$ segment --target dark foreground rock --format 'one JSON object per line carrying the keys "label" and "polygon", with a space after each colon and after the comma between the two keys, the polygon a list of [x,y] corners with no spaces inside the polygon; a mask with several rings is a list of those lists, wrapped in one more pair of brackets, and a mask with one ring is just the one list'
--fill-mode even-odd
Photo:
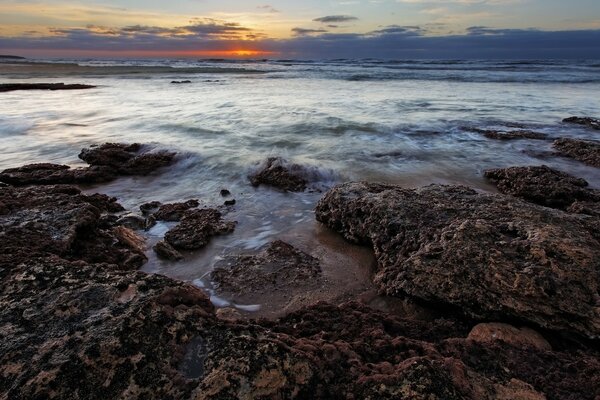
{"label": "dark foreground rock", "polygon": [[74,186],[44,186],[27,188],[0,187],[0,244],[2,248],[0,260],[16,265],[32,257],[41,257],[53,255],[72,260],[84,260],[90,262],[107,262],[116,264],[128,269],[137,269],[147,260],[142,251],[133,241],[134,233],[125,231],[123,227],[104,224],[103,214],[124,210],[114,199],[104,195],[84,195]]}
{"label": "dark foreground rock", "polygon": [[466,187],[433,185],[418,189],[404,189],[398,186],[362,183],[347,183],[332,189],[319,203],[316,210],[317,219],[342,234],[350,241],[372,245],[379,264],[375,280],[385,293],[394,296],[407,294],[431,303],[450,305],[473,317],[503,320],[519,320],[557,331],[572,332],[589,337],[600,337],[600,311],[598,307],[600,274],[600,239],[595,227],[580,217],[527,203],[503,195],[481,194]]}
{"label": "dark foreground rock", "polygon": [[573,117],[565,118],[562,122],[586,126],[593,129],[600,130],[600,120],[594,118],[586,117],[579,117],[575,116]]}
{"label": "dark foreground rock", "polygon": [[172,261],[178,261],[183,259],[183,255],[172,247],[171,245],[164,241],[159,241],[153,248],[153,249],[159,258]]}
{"label": "dark foreground rock", "polygon": [[157,211],[153,214],[152,214],[155,219],[161,221],[180,221],[184,215],[186,211],[199,206],[199,201],[195,199],[192,199],[182,203],[175,203],[160,205]]}
{"label": "dark foreground rock", "polygon": [[488,130],[476,128],[469,128],[470,131],[477,132],[490,139],[499,140],[510,140],[523,139],[542,140],[547,139],[547,135],[543,133],[527,130],[499,131],[501,130]]}
{"label": "dark foreground rock", "polygon": [[587,202],[591,203],[600,202],[600,191],[587,188],[588,182],[584,180],[543,165],[543,166],[516,167],[488,170],[484,172],[484,176],[496,186],[501,193],[518,197],[530,202],[549,207],[567,210],[574,202]]}
{"label": "dark foreground rock", "polygon": [[560,155],[571,158],[592,166],[600,168],[600,142],[592,141],[587,141],[575,139],[570,139],[564,138],[556,140],[553,144],[553,147],[557,150]]}
{"label": "dark foreground rock", "polygon": [[225,234],[233,232],[235,228],[235,222],[227,221],[223,220],[220,211],[213,209],[198,209],[187,211],[179,224],[170,230],[165,235],[165,241],[176,249],[183,250],[197,250],[207,245],[211,237]]}
{"label": "dark foreground rock", "polygon": [[86,168],[74,168],[64,165],[45,163],[25,165],[21,167],[6,169],[0,173],[0,181],[16,186],[32,185],[73,184],[91,184],[108,182],[122,175],[147,175],[174,162],[175,153],[165,151],[151,152],[145,151],[144,146],[139,144],[123,144],[107,143],[100,146],[93,146],[87,149],[83,149],[79,157],[91,165]]}
{"label": "dark foreground rock", "polygon": [[297,164],[291,164],[279,157],[273,157],[268,159],[260,167],[257,172],[249,176],[252,186],[258,186],[262,184],[275,187],[286,191],[297,192],[303,191],[307,188],[308,182],[306,178],[306,173],[305,168]]}
{"label": "dark foreground rock", "polygon": [[75,90],[96,88],[97,87],[92,85],[76,84],[52,83],[20,83],[16,84],[0,84],[0,92],[6,92],[20,90],[48,90],[52,91],[61,90]]}
{"label": "dark foreground rock", "polygon": [[321,271],[320,263],[317,259],[305,253],[282,241],[276,241],[269,244],[265,250],[256,255],[247,255],[230,258],[219,264],[211,274],[211,278],[215,282],[217,291],[238,298],[259,293],[271,293],[283,290],[287,295],[301,287],[314,286]]}

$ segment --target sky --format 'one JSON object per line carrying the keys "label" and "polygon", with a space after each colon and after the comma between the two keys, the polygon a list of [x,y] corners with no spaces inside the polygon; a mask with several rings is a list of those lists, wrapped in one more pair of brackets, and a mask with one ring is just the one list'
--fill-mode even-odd
{"label": "sky", "polygon": [[248,0],[134,0],[99,1],[95,0],[35,1],[0,0],[0,54],[11,54],[32,57],[131,57],[302,58],[385,58],[389,59],[472,58],[600,58],[600,0],[294,0],[264,2]]}

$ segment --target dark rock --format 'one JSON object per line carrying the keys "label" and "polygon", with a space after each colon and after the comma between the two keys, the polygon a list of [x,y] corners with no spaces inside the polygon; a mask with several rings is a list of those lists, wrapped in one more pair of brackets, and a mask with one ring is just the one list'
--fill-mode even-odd
{"label": "dark rock", "polygon": [[101,166],[113,168],[118,174],[125,175],[146,175],[158,169],[172,164],[176,154],[171,152],[162,151],[151,153],[147,152],[143,152],[143,146],[138,144],[104,143],[106,144],[83,149],[78,157],[93,166]]}
{"label": "dark rock", "polygon": [[42,186],[40,187],[16,188],[10,187],[0,188],[0,241],[2,248],[0,261],[9,261],[13,266],[32,257],[55,255],[68,259],[80,259],[92,262],[98,261],[115,264],[122,268],[137,268],[145,262],[144,254],[121,239],[112,226],[102,217],[103,213],[119,211],[123,208],[114,199],[104,195],[83,195],[77,188],[70,186]]}
{"label": "dark rock", "polygon": [[141,205],[140,207],[140,211],[145,215],[151,214],[156,212],[162,204],[161,202],[157,201],[153,201]]}
{"label": "dark rock", "polygon": [[20,90],[49,90],[53,91],[60,90],[66,90],[89,89],[97,87],[92,85],[76,84],[52,83],[16,83],[14,84],[0,84],[0,92],[6,92]]}
{"label": "dark rock", "polygon": [[562,122],[583,125],[593,129],[600,130],[600,120],[594,118],[586,117],[578,117],[574,116],[574,117],[565,118]]}
{"label": "dark rock", "polygon": [[433,185],[418,189],[404,189],[398,186],[361,183],[348,183],[336,187],[323,197],[316,208],[317,219],[342,234],[350,241],[373,245],[379,268],[375,280],[384,292],[393,296],[408,295],[433,303],[450,305],[473,317],[500,320],[512,319],[532,323],[545,328],[592,337],[600,337],[600,310],[597,306],[600,277],[600,238],[594,228],[580,217],[499,195],[481,194],[466,187]]}
{"label": "dark rock", "polygon": [[479,133],[486,137],[490,139],[501,140],[529,139],[538,140],[543,140],[547,138],[546,134],[540,132],[536,132],[528,130],[503,131],[495,130],[487,130],[475,128],[470,128],[469,130]]}
{"label": "dark rock", "polygon": [[187,250],[192,250],[199,249],[207,245],[212,236],[221,235],[233,232],[236,223],[223,220],[220,212],[214,209],[200,209],[198,210],[190,210],[186,212],[180,223],[165,234],[165,241],[176,249]]}
{"label": "dark rock", "polygon": [[148,228],[150,224],[148,219],[138,215],[130,213],[117,218],[116,225],[124,226],[130,229],[137,230],[143,230]]}
{"label": "dark rock", "polygon": [[220,195],[223,197],[227,197],[231,195],[231,192],[230,191],[226,189],[222,189],[220,192]]}
{"label": "dark rock", "polygon": [[224,203],[225,206],[232,206],[236,204],[236,200],[234,199],[230,199],[232,200],[226,200]]}
{"label": "dark rock", "polygon": [[305,168],[297,164],[291,164],[279,157],[273,157],[267,159],[257,172],[249,176],[251,182],[254,187],[263,184],[275,187],[286,191],[299,192],[306,190],[308,182],[305,176]]}
{"label": "dark rock", "polygon": [[512,346],[522,348],[535,348],[542,351],[551,351],[552,347],[548,341],[539,333],[529,328],[517,328],[508,324],[498,323],[483,323],[475,326],[468,335],[468,339],[485,344],[500,341],[511,344]]}
{"label": "dark rock", "polygon": [[156,220],[163,221],[180,221],[184,215],[186,211],[199,206],[199,201],[195,199],[191,199],[183,203],[174,203],[161,205],[156,213],[153,214],[153,216]]}
{"label": "dark rock", "polygon": [[522,198],[527,201],[549,207],[565,210],[575,202],[580,201],[600,202],[600,191],[587,189],[588,183],[584,180],[546,166],[531,166],[529,167],[514,167],[503,169],[486,170],[484,176],[499,188],[497,189],[502,193]]}
{"label": "dark rock", "polygon": [[30,185],[35,184],[49,185],[54,184],[88,184],[108,182],[116,178],[115,171],[111,168],[101,166],[97,167],[81,168],[71,169],[70,166],[45,163],[39,164],[31,164],[16,168],[6,169],[0,173],[0,181],[16,186]]}
{"label": "dark rock", "polygon": [[[282,241],[276,241],[269,244],[267,248],[259,254],[234,257],[226,260],[218,265],[211,274],[211,278],[216,283],[218,292],[238,296],[253,293],[262,293],[280,290],[288,292],[300,286],[305,286],[313,284],[322,271],[318,260],[311,256]],[[227,263],[227,266],[220,266]]]}
{"label": "dark rock", "polygon": [[183,259],[183,255],[175,249],[170,245],[164,241],[159,241],[153,248],[153,249],[159,258],[173,261],[177,261]]}
{"label": "dark rock", "polygon": [[184,80],[182,81],[171,81],[171,84],[188,84],[193,82],[189,80]]}
{"label": "dark rock", "polygon": [[560,155],[571,158],[592,166],[600,168],[600,142],[592,141],[587,141],[575,139],[570,139],[564,138],[556,140],[553,144],[553,147],[557,150]]}
{"label": "dark rock", "polygon": [[567,210],[569,212],[581,214],[585,214],[593,216],[600,217],[600,201],[597,200],[593,201],[577,201],[571,204]]}

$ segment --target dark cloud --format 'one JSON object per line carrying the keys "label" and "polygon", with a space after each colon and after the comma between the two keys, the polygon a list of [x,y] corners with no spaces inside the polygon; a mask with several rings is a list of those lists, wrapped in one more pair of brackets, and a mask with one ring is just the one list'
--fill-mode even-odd
{"label": "dark cloud", "polygon": [[424,59],[443,58],[460,59],[520,59],[569,58],[592,59],[600,56],[600,30],[545,31],[530,29],[501,29],[477,26],[469,28],[465,33],[442,36],[429,36],[427,28],[414,26],[388,26],[366,33],[333,33],[325,29],[293,28],[294,37],[287,39],[269,39],[263,34],[236,23],[207,19],[198,19],[185,26],[170,28],[138,25],[116,28],[90,25],[84,28],[53,30],[54,36],[40,37],[25,35],[18,37],[0,37],[0,50],[41,50],[153,51],[158,52],[221,51],[233,48],[252,48],[278,53],[282,56],[298,58],[365,58],[369,57],[393,59],[411,58]]}
{"label": "dark cloud", "polygon": [[358,20],[358,18],[353,16],[343,15],[330,15],[332,16],[327,16],[314,19],[313,21],[317,22],[326,23],[339,23],[351,21],[356,20]]}

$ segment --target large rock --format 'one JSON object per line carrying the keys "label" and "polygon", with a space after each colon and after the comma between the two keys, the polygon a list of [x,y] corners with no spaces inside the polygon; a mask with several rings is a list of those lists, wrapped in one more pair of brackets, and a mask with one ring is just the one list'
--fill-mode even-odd
{"label": "large rock", "polygon": [[298,164],[291,164],[285,160],[279,157],[270,157],[262,164],[257,171],[249,176],[252,186],[258,186],[262,184],[275,187],[286,191],[297,192],[303,191],[307,188],[308,182],[306,178],[306,172],[305,168]]}
{"label": "large rock", "polygon": [[565,118],[562,122],[576,124],[586,126],[593,129],[600,130],[600,120],[594,118],[588,117],[582,117],[572,116],[574,117]]}
{"label": "large rock", "polygon": [[179,224],[168,231],[165,235],[165,241],[176,249],[183,250],[195,250],[206,246],[213,236],[222,235],[233,232],[235,228],[235,222],[227,221],[223,220],[220,211],[213,209],[198,209],[187,211]]}
{"label": "large rock", "polygon": [[160,205],[157,211],[151,215],[157,220],[162,221],[180,221],[184,215],[186,211],[199,206],[199,201],[195,199],[192,199],[182,203],[175,203]]}
{"label": "large rock", "polygon": [[557,150],[560,155],[571,158],[592,166],[600,168],[600,142],[594,141],[589,141],[574,139],[563,138],[557,140],[553,143],[553,147]]}
{"label": "large rock", "polygon": [[454,306],[472,317],[501,320],[512,319],[529,322],[545,328],[600,338],[599,278],[600,270],[600,241],[594,227],[577,216],[527,203],[503,195],[481,194],[466,187],[433,185],[418,189],[406,189],[391,185],[360,183],[347,183],[334,188],[319,202],[316,211],[317,219],[342,234],[350,241],[373,245],[378,263],[378,270],[375,279],[385,293],[395,296],[407,294],[430,302]]}
{"label": "large rock", "polygon": [[139,144],[104,143],[106,144],[83,149],[78,157],[93,166],[101,166],[110,167],[122,175],[146,175],[158,169],[172,164],[176,154],[168,151],[148,152],[144,152],[144,146]]}
{"label": "large rock", "polygon": [[65,165],[52,164],[48,163],[43,163],[39,164],[31,164],[16,168],[6,169],[0,173],[0,182],[4,182],[15,186],[30,185],[37,184],[35,185],[72,184],[89,184],[107,182],[116,178],[115,172],[112,168],[106,167],[71,168]]}
{"label": "large rock", "polygon": [[542,166],[514,167],[502,169],[494,169],[485,171],[484,176],[498,187],[499,192],[521,198],[527,201],[549,207],[567,210],[574,202],[600,202],[600,191],[587,188],[589,182],[544,165]]}
{"label": "large rock", "polygon": [[6,92],[20,90],[48,90],[52,91],[61,90],[70,90],[89,89],[97,87],[92,85],[78,84],[50,83],[11,83],[9,84],[0,84],[0,92]]}
{"label": "large rock", "polygon": [[468,130],[479,133],[486,137],[490,139],[501,140],[513,140],[522,139],[543,140],[547,138],[546,134],[529,130],[515,130],[509,131],[491,130],[475,128],[469,128]]}

